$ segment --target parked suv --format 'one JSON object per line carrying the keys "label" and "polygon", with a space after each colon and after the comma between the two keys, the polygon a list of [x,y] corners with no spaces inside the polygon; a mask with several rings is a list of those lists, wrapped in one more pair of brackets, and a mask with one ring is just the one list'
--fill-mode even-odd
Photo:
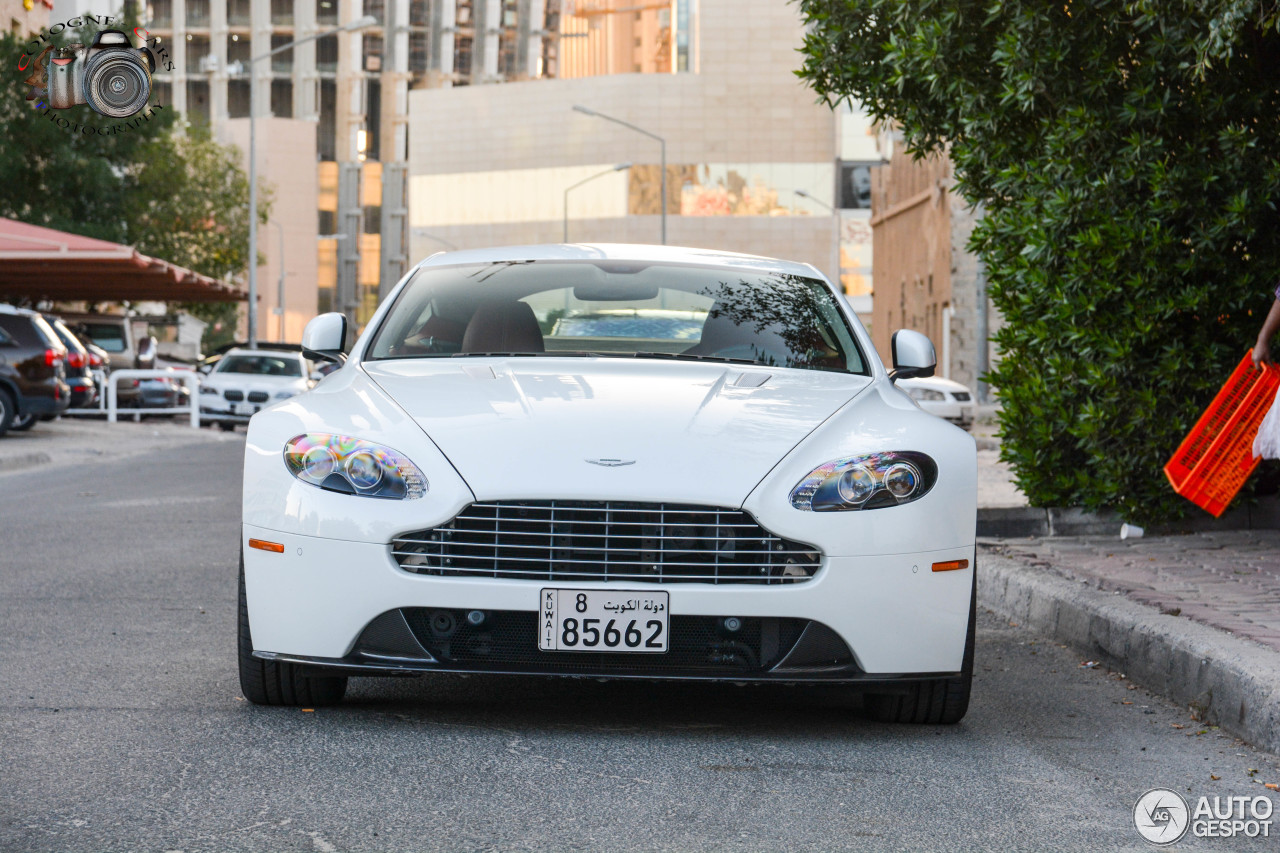
{"label": "parked suv", "polygon": [[[66,381],[70,390],[70,407],[74,409],[87,408],[97,401],[98,389],[90,362],[90,353],[81,341],[54,315],[42,315],[67,350],[66,363]],[[24,412],[15,416],[9,428],[15,431],[23,431],[31,428],[38,419],[52,419],[54,414],[46,414],[38,416],[32,412]]]}
{"label": "parked suv", "polygon": [[36,312],[0,304],[0,436],[6,432],[17,415],[32,414],[36,416],[58,414],[70,407],[71,395],[66,380],[67,350],[49,324]]}
{"label": "parked suv", "polygon": [[135,318],[118,315],[100,314],[64,314],[61,319],[82,337],[87,337],[109,354],[111,369],[150,369],[155,367],[157,347],[155,338],[146,335],[146,321]]}
{"label": "parked suv", "polygon": [[[151,369],[156,367],[157,344],[155,338],[146,335],[145,321],[120,315],[100,314],[63,314],[60,319],[87,345],[91,343],[107,354],[104,373],[126,369]],[[120,408],[135,408],[144,406],[141,380],[119,382],[117,389],[117,403]],[[100,393],[105,397],[107,392],[104,387]]]}

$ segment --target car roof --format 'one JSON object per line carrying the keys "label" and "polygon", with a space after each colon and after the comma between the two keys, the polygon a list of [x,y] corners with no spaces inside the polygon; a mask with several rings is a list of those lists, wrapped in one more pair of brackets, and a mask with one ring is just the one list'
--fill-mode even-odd
{"label": "car roof", "polygon": [[0,313],[4,313],[13,315],[30,317],[38,314],[38,312],[29,309],[21,308],[7,304],[0,304]]}
{"label": "car roof", "polygon": [[645,244],[546,244],[473,249],[436,253],[418,264],[423,267],[501,263],[515,261],[600,261],[639,262],[719,266],[821,278],[821,274],[811,264],[716,250]]}

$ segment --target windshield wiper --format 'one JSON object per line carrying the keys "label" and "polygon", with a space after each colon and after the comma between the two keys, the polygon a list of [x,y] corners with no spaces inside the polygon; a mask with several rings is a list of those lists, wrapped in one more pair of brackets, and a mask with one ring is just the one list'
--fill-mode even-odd
{"label": "windshield wiper", "polygon": [[[596,358],[648,358],[678,360],[692,360],[722,363],[744,364],[759,366],[770,366],[757,360],[696,354],[656,352],[647,351],[633,352],[573,351],[545,351],[543,352],[473,352],[448,354],[447,357],[457,358],[478,357],[573,357]],[[438,356],[406,356],[410,357],[440,357]]]}
{"label": "windshield wiper", "polygon": [[450,358],[485,357],[535,357],[549,355],[569,355],[569,353],[555,353],[535,352],[529,351],[527,352],[462,352],[447,354]]}
{"label": "windshield wiper", "polygon": [[654,358],[680,360],[696,360],[723,363],[746,364],[760,366],[768,366],[758,360],[707,355],[682,353],[646,352],[607,354],[637,358]]}

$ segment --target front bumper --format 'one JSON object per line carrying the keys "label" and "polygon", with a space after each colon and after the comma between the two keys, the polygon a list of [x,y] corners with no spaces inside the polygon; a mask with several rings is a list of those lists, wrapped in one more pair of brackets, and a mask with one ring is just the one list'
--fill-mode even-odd
{"label": "front bumper", "polygon": [[[961,670],[974,568],[934,573],[932,563],[973,558],[972,548],[861,557],[825,557],[823,568],[810,581],[783,585],[599,582],[555,582],[419,575],[401,570],[392,559],[389,546],[284,533],[244,524],[246,591],[256,656],[373,675],[402,674],[426,671],[542,673],[558,675],[760,681],[873,682],[945,676]],[[614,589],[661,588],[669,593],[673,632],[676,619],[689,619],[690,629],[726,615],[768,623],[792,619],[798,631],[813,623],[815,636],[834,635],[817,657],[796,657],[789,666],[782,652],[748,671],[692,669],[674,660],[665,668],[648,655],[642,671],[629,672],[606,660],[598,668],[565,661],[555,653],[536,655],[536,631],[529,629],[529,652],[517,666],[504,659],[492,664],[431,652],[428,636],[414,633],[418,649],[401,634],[398,644],[385,641],[370,654],[369,633],[394,613],[482,610],[492,614],[514,614],[512,625],[537,613],[540,589],[549,586]],[[284,553],[271,553],[246,547],[249,537],[283,544]],[[796,635],[793,646],[805,648]]]}
{"label": "front bumper", "polygon": [[238,415],[227,409],[223,408],[205,405],[201,405],[200,410],[202,421],[209,422],[217,422],[239,424],[247,424],[252,416]]}

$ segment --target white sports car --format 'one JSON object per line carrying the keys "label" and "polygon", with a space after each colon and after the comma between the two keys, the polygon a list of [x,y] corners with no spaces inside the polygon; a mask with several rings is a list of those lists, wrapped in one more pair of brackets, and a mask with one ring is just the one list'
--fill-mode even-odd
{"label": "white sports car", "polygon": [[[304,332],[307,356],[344,362],[312,391],[269,406],[249,421],[244,478],[239,664],[243,694],[256,703],[317,705],[341,700],[349,676],[456,672],[847,685],[867,693],[866,707],[880,720],[955,723],[968,709],[974,642],[976,454],[971,436],[923,412],[894,383],[895,378],[933,372],[933,347],[917,332],[894,335],[894,372],[885,372],[865,331],[818,271],[809,265],[727,253],[650,246],[558,245],[453,252],[422,261],[401,281],[348,353],[342,315],[321,315]],[[702,319],[692,339],[682,324],[635,321],[691,311]],[[557,321],[588,315],[591,327]]]}

